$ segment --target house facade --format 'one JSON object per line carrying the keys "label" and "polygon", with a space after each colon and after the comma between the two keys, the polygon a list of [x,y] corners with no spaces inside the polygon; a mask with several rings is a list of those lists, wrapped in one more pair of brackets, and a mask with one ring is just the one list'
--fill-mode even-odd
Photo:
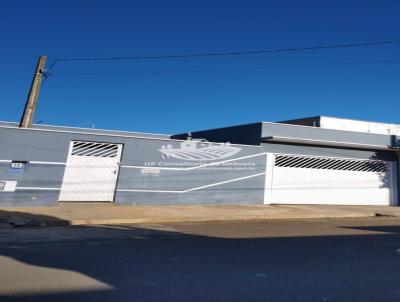
{"label": "house facade", "polygon": [[171,135],[167,135],[39,125],[35,125],[31,128],[19,128],[16,123],[0,122],[0,206],[49,206],[59,202],[113,202],[118,205],[151,204],[329,204],[352,205],[398,205],[399,193],[399,168],[397,136],[400,131],[399,125],[358,121],[320,116],[275,123],[265,122]]}

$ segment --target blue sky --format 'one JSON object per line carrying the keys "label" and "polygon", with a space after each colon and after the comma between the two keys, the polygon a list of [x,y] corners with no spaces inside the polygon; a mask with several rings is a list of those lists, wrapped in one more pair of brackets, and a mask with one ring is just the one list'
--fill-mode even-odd
{"label": "blue sky", "polygon": [[[172,133],[260,121],[276,121],[307,116],[324,115],[400,123],[398,111],[400,98],[400,44],[395,45],[272,54],[145,61],[71,62],[58,62],[42,88],[36,120],[48,124],[76,126],[94,122],[97,128]],[[39,1],[8,1],[3,3],[0,12],[0,54],[2,58],[0,80],[1,120],[18,120],[24,104],[37,58],[41,54],[48,55],[48,64],[57,58],[104,57],[178,54],[286,48],[388,40],[400,40],[400,1],[303,1],[201,1],[145,1],[97,0]],[[87,75],[80,73],[101,73]]]}

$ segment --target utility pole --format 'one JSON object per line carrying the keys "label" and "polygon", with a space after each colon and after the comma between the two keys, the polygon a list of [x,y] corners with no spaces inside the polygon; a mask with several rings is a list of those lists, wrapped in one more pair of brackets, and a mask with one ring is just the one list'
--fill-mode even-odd
{"label": "utility pole", "polygon": [[39,57],[35,72],[30,89],[23,114],[21,118],[19,127],[26,128],[31,128],[32,126],[35,113],[36,109],[41,85],[45,69],[45,64],[48,57],[43,55]]}

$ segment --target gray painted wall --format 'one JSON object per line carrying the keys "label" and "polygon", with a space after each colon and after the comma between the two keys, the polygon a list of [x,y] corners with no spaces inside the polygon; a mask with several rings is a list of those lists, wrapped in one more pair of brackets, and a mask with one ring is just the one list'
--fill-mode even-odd
{"label": "gray painted wall", "polygon": [[392,138],[390,135],[386,135],[346,131],[326,129],[315,127],[291,125],[288,124],[262,123],[262,138],[273,136],[277,136],[300,139],[308,139],[325,141],[349,143],[354,144],[375,145],[384,147],[391,146],[392,142]]}
{"label": "gray painted wall", "polygon": [[[69,132],[86,133],[102,135],[109,135],[132,136],[139,136],[143,137],[156,138],[169,139],[171,135],[167,134],[147,133],[140,132],[124,131],[108,130],[104,129],[88,128],[70,127],[39,124],[34,124],[32,128],[34,129],[49,130],[64,131]],[[12,122],[8,122],[0,121],[0,127],[19,128],[19,123]]]}
{"label": "gray painted wall", "polygon": [[[282,137],[298,139],[314,140],[366,145],[373,145],[383,147],[391,146],[393,143],[393,136],[387,135],[336,130],[315,127],[296,125],[263,122],[257,123],[200,131],[191,132],[193,138],[202,138],[216,142],[224,142],[228,141],[232,143],[251,145],[260,145],[264,138],[271,137]],[[188,133],[181,133],[171,137],[178,139],[187,139]]]}
{"label": "gray painted wall", "polygon": [[[214,165],[191,170],[182,170],[174,171],[160,169],[159,173],[153,174],[144,173],[142,167],[175,167],[186,168],[193,164],[197,165],[221,161],[219,160],[197,162],[185,161],[172,158],[163,158],[159,149],[170,144],[172,148],[179,147],[181,141],[155,138],[140,138],[74,133],[13,128],[0,128],[0,160],[8,160],[29,161],[22,175],[13,175],[9,163],[0,163],[0,180],[18,180],[17,192],[0,192],[0,206],[36,206],[53,204],[58,198],[59,190],[41,190],[37,188],[61,188],[65,165],[31,163],[35,161],[65,163],[67,159],[69,145],[71,140],[117,143],[123,144],[123,150],[115,200],[116,204],[155,204],[178,203],[196,204],[211,203],[229,203],[260,204],[263,200],[264,188],[265,156],[257,155],[260,151],[260,147],[244,146],[237,146],[241,150],[230,158],[253,157],[233,161],[228,164]],[[126,192],[126,190],[147,190],[152,192]],[[33,187],[37,189],[18,190],[18,187]],[[167,191],[180,191],[174,193]]]}
{"label": "gray painted wall", "polygon": [[[33,206],[50,205],[57,201],[62,182],[69,145],[71,140],[117,143],[124,144],[115,198],[116,204],[263,204],[264,191],[266,152],[277,153],[327,156],[352,158],[397,160],[397,154],[390,152],[293,145],[287,144],[263,143],[259,146],[234,145],[241,150],[231,157],[218,160],[196,162],[164,157],[160,151],[163,147],[179,148],[181,141],[172,139],[145,136],[138,134],[141,138],[124,135],[120,136],[114,133],[85,134],[67,130],[55,131],[54,127],[46,129],[51,131],[0,127],[0,180],[17,180],[17,192],[0,192],[0,206]],[[222,142],[229,141],[233,142],[238,141],[256,144],[261,138],[261,123],[193,133],[193,136]],[[272,135],[317,137],[323,133],[307,132],[305,126],[299,130],[287,125],[263,124],[263,135]],[[331,132],[331,138],[336,140],[349,139],[357,139],[362,142],[371,143],[367,138],[371,138],[372,142],[384,143],[382,134],[377,136],[369,134],[353,137],[353,133],[336,132],[336,136]],[[10,168],[10,164],[1,160],[29,161],[22,175],[15,175]],[[193,169],[187,169],[192,167],[221,161],[230,160],[221,164],[204,166]],[[145,168],[151,168],[158,173],[149,173]],[[37,188],[53,188],[56,190],[41,190]],[[47,164],[35,163],[31,161],[50,162]],[[166,167],[180,168],[176,170],[167,170]],[[235,133],[239,134],[235,141]],[[18,189],[23,186],[25,190]]]}

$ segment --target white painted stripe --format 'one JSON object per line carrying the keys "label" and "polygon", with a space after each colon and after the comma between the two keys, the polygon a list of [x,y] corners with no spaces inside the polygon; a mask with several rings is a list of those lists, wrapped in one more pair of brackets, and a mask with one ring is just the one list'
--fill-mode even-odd
{"label": "white painted stripe", "polygon": [[[174,170],[178,171],[187,170],[194,170],[209,166],[219,165],[219,164],[246,159],[256,157],[267,154],[265,151],[264,153],[260,153],[227,160],[217,162],[209,163],[197,166],[191,167],[172,167],[154,166],[150,166],[128,165],[122,165],[119,167],[124,168],[142,169],[149,168],[156,168],[162,170]],[[32,164],[54,165],[66,165],[66,162],[60,162],[40,161],[27,161]],[[0,162],[10,163],[13,161],[11,160],[0,160]]]}
{"label": "white painted stripe", "polygon": [[16,187],[16,190],[59,190],[62,188],[58,188],[44,187]]}
{"label": "white painted stripe", "polygon": [[265,151],[264,153],[260,153],[247,156],[240,157],[222,161],[210,163],[205,164],[192,167],[172,167],[152,166],[147,166],[121,165],[122,168],[130,168],[139,169],[150,168],[154,168],[162,170],[174,170],[178,171],[187,170],[192,170],[199,169],[204,167],[218,165],[224,163],[246,159],[256,157],[267,154]]}
{"label": "white painted stripe", "polygon": [[34,164],[52,165],[66,165],[66,162],[55,162],[39,161],[29,161],[29,163]]}
{"label": "white painted stripe", "polygon": [[[124,189],[120,189],[116,191],[118,192],[142,192],[163,193],[185,193],[194,191],[206,188],[220,185],[224,184],[238,181],[251,178],[267,174],[264,172],[260,173],[242,177],[224,181],[219,182],[206,185],[189,189],[185,190],[156,190]],[[16,190],[59,190],[62,188],[40,187],[17,187]]]}
{"label": "white painted stripe", "polygon": [[[42,161],[29,161],[27,162],[31,164],[35,164],[52,165],[66,165],[66,162],[58,162]],[[9,163],[13,162],[11,161],[13,160],[4,160],[0,159],[0,162]]]}
{"label": "white painted stripe", "polygon": [[119,192],[140,192],[157,193],[184,193],[184,191],[168,190],[146,190],[124,189],[120,189],[116,191]]}
{"label": "white painted stripe", "polygon": [[126,189],[120,189],[116,191],[119,192],[140,192],[159,193],[185,193],[194,191],[206,188],[220,185],[224,184],[238,181],[246,179],[252,178],[266,174],[266,172],[262,172],[262,173],[255,174],[229,180],[210,184],[185,190],[146,190]]}
{"label": "white painted stripe", "polygon": [[230,180],[220,182],[203,186],[190,189],[185,191],[185,193],[206,188],[220,185],[232,182],[234,182],[250,178],[253,178],[259,176],[267,174],[264,172],[256,174],[255,174],[248,176],[238,178]]}

